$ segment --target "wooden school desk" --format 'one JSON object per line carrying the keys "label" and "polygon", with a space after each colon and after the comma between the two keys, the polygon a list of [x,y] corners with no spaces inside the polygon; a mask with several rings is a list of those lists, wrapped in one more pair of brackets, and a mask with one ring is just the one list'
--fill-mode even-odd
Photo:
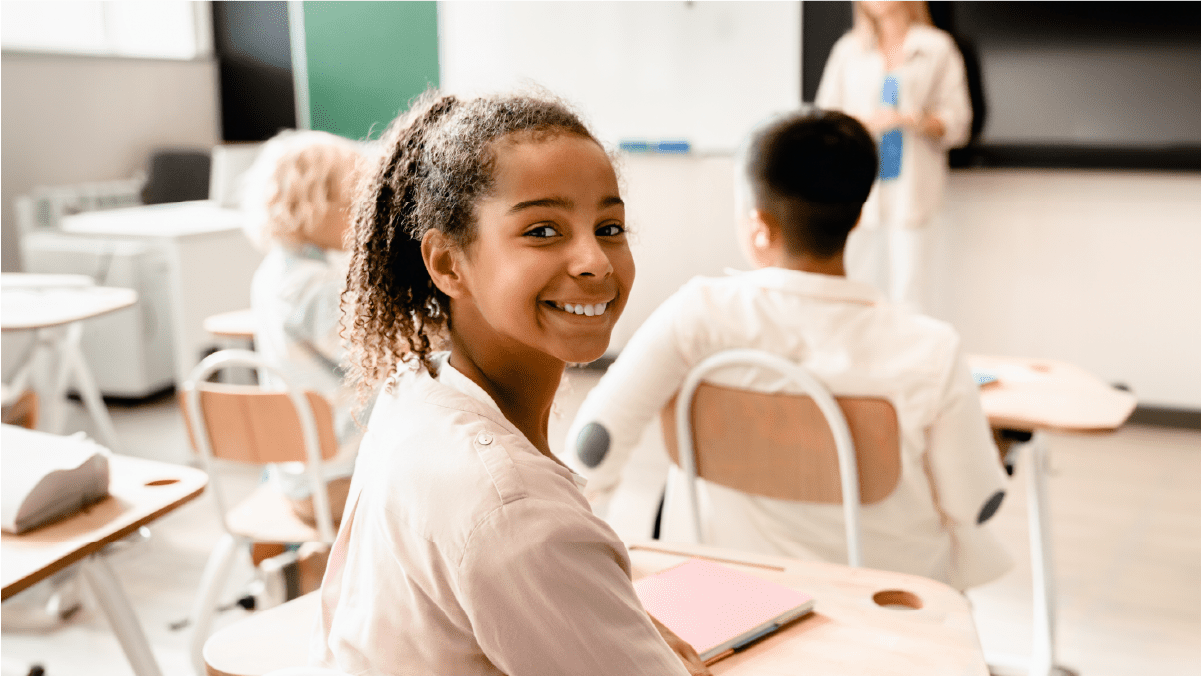
{"label": "wooden school desk", "polygon": [[[764,675],[844,674],[933,675],[988,674],[967,600],[959,592],[939,582],[911,575],[739,552],[731,549],[650,541],[629,546],[636,579],[679,564],[691,556],[712,559],[810,594],[815,598],[814,611],[742,651],[727,656],[708,666],[715,675],[759,674]],[[318,591],[284,604],[252,615],[213,634],[203,649],[209,675],[253,675],[305,664],[319,605]]]}
{"label": "wooden school desk", "polygon": [[[1055,670],[1055,586],[1046,474],[1048,454],[1044,430],[1077,432],[1114,430],[1125,422],[1136,406],[1136,398],[1129,393],[1115,389],[1091,374],[1071,364],[1050,360],[971,355],[967,359],[972,370],[992,373],[999,379],[980,388],[982,407],[993,429],[1003,431],[1015,431],[1031,438],[1022,447],[1029,451],[1030,471],[1028,475],[1028,522],[1032,567],[1033,607],[1033,647],[1028,666],[1031,675],[1049,675]],[[1009,658],[998,663],[1022,663]]]}
{"label": "wooden school desk", "polygon": [[252,309],[242,309],[208,316],[203,323],[204,329],[211,334],[220,338],[242,341],[248,341],[253,340],[255,323],[254,315]]}
{"label": "wooden school desk", "polygon": [[[110,460],[110,496],[73,516],[20,535],[0,533],[0,576],[3,582],[2,599],[7,598],[77,562],[137,675],[162,675],[139,623],[119,582],[104,557],[105,546],[121,539],[199,496],[207,483],[207,474],[193,468],[114,454]],[[1,439],[0,443],[9,444],[10,439]]]}
{"label": "wooden school desk", "polygon": [[120,451],[112,422],[81,349],[83,321],[132,306],[137,300],[137,293],[131,289],[92,286],[90,277],[73,275],[6,274],[0,275],[0,327],[3,332],[34,331],[34,339],[10,386],[16,393],[24,390],[32,379],[38,353],[49,353],[54,366],[53,390],[45,405],[47,415],[45,429],[53,433],[62,433],[66,415],[65,403],[68,388],[72,380],[96,426],[101,441],[113,451]]}

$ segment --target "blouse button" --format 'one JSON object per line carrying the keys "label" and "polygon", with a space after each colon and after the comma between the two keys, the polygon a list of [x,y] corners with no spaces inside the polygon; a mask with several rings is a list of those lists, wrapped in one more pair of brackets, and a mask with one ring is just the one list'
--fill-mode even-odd
{"label": "blouse button", "polygon": [[478,442],[483,445],[488,445],[492,443],[493,437],[490,433],[486,432],[480,432],[477,438]]}

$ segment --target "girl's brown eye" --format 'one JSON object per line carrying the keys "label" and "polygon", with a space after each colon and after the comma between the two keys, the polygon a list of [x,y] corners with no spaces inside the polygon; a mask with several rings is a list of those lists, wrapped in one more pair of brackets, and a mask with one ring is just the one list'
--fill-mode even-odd
{"label": "girl's brown eye", "polygon": [[622,225],[614,223],[616,224],[608,224],[599,228],[596,232],[597,236],[611,237],[623,234],[626,230]]}
{"label": "girl's brown eye", "polygon": [[559,234],[552,226],[546,225],[542,225],[531,229],[525,232],[523,236],[527,236],[541,239],[553,237]]}

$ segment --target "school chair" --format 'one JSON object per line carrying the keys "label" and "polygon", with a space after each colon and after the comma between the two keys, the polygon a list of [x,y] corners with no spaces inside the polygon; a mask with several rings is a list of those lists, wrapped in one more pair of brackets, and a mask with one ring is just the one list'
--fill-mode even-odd
{"label": "school chair", "polygon": [[[190,646],[191,658],[198,673],[204,674],[203,648],[222,587],[237,551],[247,549],[250,543],[333,543],[336,533],[322,467],[323,461],[334,456],[338,450],[330,405],[321,395],[288,387],[288,376],[265,362],[259,355],[247,350],[223,350],[207,356],[192,372],[183,387],[182,402],[189,437],[210,477],[210,485],[225,532],[208,559],[190,617],[193,632]],[[213,459],[254,464],[304,462],[314,501],[316,528],[306,525],[293,511],[288,499],[270,483],[261,483],[251,495],[237,506],[229,507],[223,495]],[[269,372],[285,385],[285,390],[270,390],[254,386],[211,383],[206,380],[219,369],[234,366]]]}
{"label": "school chair", "polygon": [[38,420],[38,399],[35,391],[28,389],[18,391],[11,389],[6,385],[0,384],[0,402],[2,402],[2,412],[0,412],[0,418],[4,424],[14,425],[30,429],[36,429]]}
{"label": "school chair", "polygon": [[[896,412],[891,403],[879,397],[834,397],[807,369],[781,356],[755,349],[732,349],[712,355],[690,371],[676,396],[660,412],[665,443],[672,459],[683,470],[695,542],[701,543],[703,538],[696,484],[698,478],[749,494],[786,500],[843,505],[849,566],[863,565],[859,513],[861,503],[871,504],[886,498],[898,484],[901,471],[900,442]],[[804,394],[752,391],[704,382],[706,376],[727,368],[752,369],[779,373]]]}

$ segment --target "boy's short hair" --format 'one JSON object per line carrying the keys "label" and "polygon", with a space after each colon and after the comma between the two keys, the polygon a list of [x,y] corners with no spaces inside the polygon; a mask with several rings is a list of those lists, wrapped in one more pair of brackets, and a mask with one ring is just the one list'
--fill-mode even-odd
{"label": "boy's short hair", "polygon": [[823,259],[830,258],[843,250],[848,234],[856,224],[877,174],[878,160],[875,142],[861,123],[846,114],[818,109],[807,109],[775,119],[753,133],[746,149],[744,167],[755,206],[773,217],[780,226],[787,251],[792,254],[804,253]]}

